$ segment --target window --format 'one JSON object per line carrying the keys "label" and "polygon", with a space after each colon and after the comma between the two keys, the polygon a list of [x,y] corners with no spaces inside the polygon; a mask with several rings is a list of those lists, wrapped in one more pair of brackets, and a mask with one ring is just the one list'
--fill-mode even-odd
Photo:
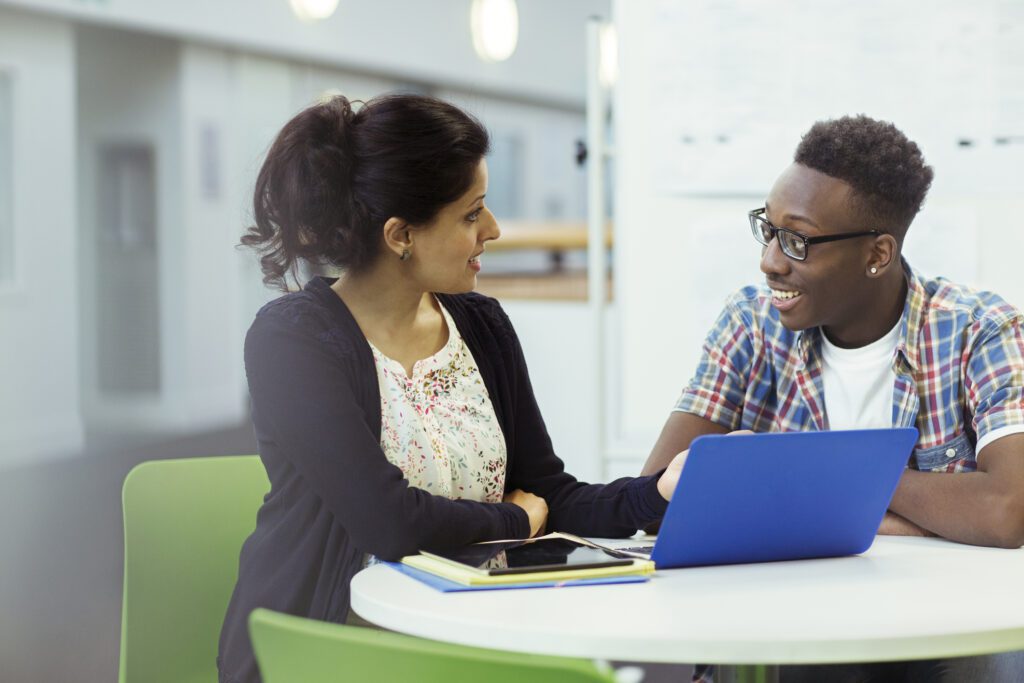
{"label": "window", "polygon": [[161,387],[160,364],[157,215],[155,148],[149,144],[111,142],[100,145],[97,179],[96,286],[96,296],[98,390],[102,395],[158,394]]}

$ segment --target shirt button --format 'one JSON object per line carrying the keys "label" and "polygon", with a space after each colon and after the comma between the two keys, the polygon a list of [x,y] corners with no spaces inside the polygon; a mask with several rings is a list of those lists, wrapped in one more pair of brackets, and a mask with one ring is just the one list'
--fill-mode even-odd
{"label": "shirt button", "polygon": [[950,448],[945,451],[946,458],[952,458],[956,455],[956,451],[954,448]]}

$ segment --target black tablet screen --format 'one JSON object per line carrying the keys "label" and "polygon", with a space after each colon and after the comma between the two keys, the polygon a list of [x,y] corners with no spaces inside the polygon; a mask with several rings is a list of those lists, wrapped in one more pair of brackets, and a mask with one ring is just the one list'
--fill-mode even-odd
{"label": "black tablet screen", "polygon": [[455,550],[434,554],[478,569],[482,569],[493,575],[511,574],[544,571],[553,571],[628,565],[633,559],[618,557],[598,549],[582,545],[570,540],[554,538],[526,542],[518,541],[510,543],[476,544]]}

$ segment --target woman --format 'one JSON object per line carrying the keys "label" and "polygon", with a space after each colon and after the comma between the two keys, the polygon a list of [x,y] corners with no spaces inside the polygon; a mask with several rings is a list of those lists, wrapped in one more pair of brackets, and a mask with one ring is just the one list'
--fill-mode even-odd
{"label": "woman", "polygon": [[373,99],[355,113],[343,96],[304,110],[283,127],[256,180],[254,225],[242,242],[261,251],[265,282],[282,286],[301,260],[338,266],[344,274],[337,280],[315,277],[303,289],[270,302],[259,312],[246,338],[245,357],[256,437],[272,485],[240,556],[239,576],[222,631],[218,661],[222,683],[259,680],[245,624],[251,610],[258,606],[339,623],[349,618],[349,581],[373,556],[391,561],[423,549],[442,550],[484,540],[531,537],[546,528],[596,536],[625,536],[661,517],[678,477],[681,460],[659,475],[592,486],[575,481],[554,453],[534,397],[520,345],[508,318],[495,300],[472,293],[486,243],[501,234],[486,204],[488,134],[477,121],[448,103],[422,96],[400,95]]}

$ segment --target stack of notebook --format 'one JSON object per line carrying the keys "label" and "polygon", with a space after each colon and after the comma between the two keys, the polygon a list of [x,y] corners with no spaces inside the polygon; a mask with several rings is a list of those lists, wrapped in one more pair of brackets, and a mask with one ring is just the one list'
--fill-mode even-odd
{"label": "stack of notebook", "polygon": [[536,539],[479,543],[447,553],[424,552],[402,558],[401,563],[391,563],[396,569],[435,588],[446,592],[469,590],[587,585],[646,581],[654,571],[654,563],[645,559],[638,559],[578,537],[555,532]]}

